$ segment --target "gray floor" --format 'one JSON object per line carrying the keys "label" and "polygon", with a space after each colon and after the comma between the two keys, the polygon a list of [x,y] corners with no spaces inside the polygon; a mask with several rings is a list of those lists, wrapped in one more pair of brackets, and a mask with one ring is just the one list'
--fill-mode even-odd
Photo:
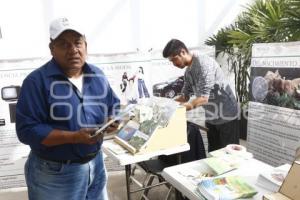
{"label": "gray floor", "polygon": [[[126,189],[125,174],[124,167],[119,165],[110,158],[106,159],[106,164],[108,171],[108,184],[107,189],[108,187],[109,200],[126,200]],[[168,187],[164,185],[153,188],[148,192],[148,198],[152,200],[163,200],[168,192]],[[5,193],[0,193],[0,200],[27,200],[27,194],[25,190],[20,191]],[[146,175],[144,171],[138,168],[135,172],[136,176],[135,177],[141,181],[143,181],[145,176]],[[141,193],[136,193],[132,196],[132,200],[139,200],[141,196]],[[174,190],[172,190],[169,200],[174,200]],[[241,145],[246,145],[246,141],[241,141]],[[206,146],[208,141],[204,141]],[[131,187],[135,187],[133,183]]]}
{"label": "gray floor", "polygon": [[[112,200],[127,200],[126,193],[125,171],[110,171],[112,172],[108,172],[108,184],[107,188],[108,188],[109,199]],[[18,191],[5,193],[0,193],[0,200],[27,200],[27,194],[26,190],[22,190]],[[166,186],[162,185],[162,186],[157,187],[150,190],[147,196],[152,200],[163,200],[166,195],[168,191],[168,189]],[[136,176],[139,180],[143,180],[144,175],[145,175],[142,171],[138,169],[136,172]],[[136,200],[140,199],[141,195],[141,193],[136,193],[132,195],[132,200]],[[170,200],[174,200],[174,195],[170,195],[172,196],[168,199]]]}
{"label": "gray floor", "polygon": [[[109,172],[108,191],[109,196],[110,200],[126,200],[126,189],[125,176],[125,172],[123,171],[118,171],[114,172]],[[148,194],[147,197],[152,200],[161,200],[165,199],[166,196],[169,190],[169,189],[166,185],[162,185],[154,188],[150,189]],[[141,181],[144,180],[146,174],[141,170],[138,169],[135,173],[135,177]],[[137,200],[141,199],[141,192],[137,193],[132,194],[132,200]],[[174,190],[171,190],[171,192],[170,196],[168,200],[172,200],[176,198],[175,197]],[[133,190],[138,188],[135,184],[131,184]],[[158,183],[158,179],[154,179],[154,183]]]}

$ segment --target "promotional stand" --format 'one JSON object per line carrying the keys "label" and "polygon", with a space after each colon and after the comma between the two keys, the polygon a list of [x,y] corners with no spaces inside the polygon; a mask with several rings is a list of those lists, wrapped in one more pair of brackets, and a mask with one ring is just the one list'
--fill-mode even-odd
{"label": "promotional stand", "polygon": [[131,145],[126,141],[122,139],[119,137],[115,137],[115,142],[119,144],[125,148],[130,152],[133,154],[142,154],[155,151],[166,149],[178,146],[183,145],[187,143],[187,136],[186,129],[187,131],[186,122],[186,111],[184,107],[178,107],[175,112],[169,121],[166,127],[160,128],[160,127],[156,129],[148,139],[144,145],[139,149],[136,148]]}

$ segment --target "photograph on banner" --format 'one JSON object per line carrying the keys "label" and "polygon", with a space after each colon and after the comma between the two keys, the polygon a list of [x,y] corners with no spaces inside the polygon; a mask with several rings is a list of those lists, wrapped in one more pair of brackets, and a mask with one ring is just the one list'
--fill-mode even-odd
{"label": "photograph on banner", "polygon": [[[175,68],[173,64],[169,60],[162,58],[162,51],[157,51],[152,53],[151,60],[151,68],[153,72],[151,75],[151,79],[153,83],[152,90],[153,88],[153,95],[161,97],[173,98],[180,95],[182,88],[184,84],[184,75],[185,69]],[[188,49],[195,55],[207,55],[213,57],[215,56],[215,48],[208,46],[201,46]]]}
{"label": "photograph on banner", "polygon": [[286,68],[252,67],[251,70],[250,86],[251,101],[259,102],[267,104],[299,110],[300,110],[300,68]]}
{"label": "photograph on banner", "polygon": [[157,52],[152,52],[151,61],[151,67],[152,73],[150,74],[152,83],[152,92],[154,96],[160,97],[173,98],[178,95],[179,95],[183,86],[184,81],[183,78],[184,70],[182,69],[174,68],[171,62],[166,59],[162,57],[162,52],[160,51],[155,51]]}
{"label": "photograph on banner", "polygon": [[[115,92],[121,100],[121,104],[125,105],[131,103],[136,103],[144,99],[154,96],[173,98],[178,95],[179,95],[183,86],[183,80],[184,70],[174,68],[171,62],[163,58],[162,51],[152,51],[140,52],[142,51],[119,54],[105,55],[89,55],[89,62],[94,64],[103,70]],[[215,56],[215,51],[214,47],[203,46],[191,49],[195,55],[204,54],[211,56]]]}
{"label": "photograph on banner", "polygon": [[252,56],[250,72],[250,101],[248,105],[248,118],[247,141],[247,148],[256,158],[274,166],[276,166],[287,163],[292,163],[295,158],[296,150],[300,145],[300,81],[300,55],[295,54],[295,50],[300,53],[300,42],[294,42],[292,43],[279,43],[255,44],[252,49]]}
{"label": "photograph on banner", "polygon": [[151,73],[149,55],[136,52],[137,53],[117,54],[110,55],[104,56],[103,55],[97,56],[89,56],[89,61],[98,67],[103,70],[103,71],[107,77],[110,84],[114,91],[120,99],[122,104],[124,105],[132,103],[136,103],[140,100],[152,96],[152,92],[151,88],[152,86],[149,73]]}

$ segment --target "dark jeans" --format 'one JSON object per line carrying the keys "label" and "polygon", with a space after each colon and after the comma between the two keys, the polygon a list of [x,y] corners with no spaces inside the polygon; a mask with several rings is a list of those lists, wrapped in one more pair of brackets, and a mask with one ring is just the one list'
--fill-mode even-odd
{"label": "dark jeans", "polygon": [[207,133],[208,143],[208,152],[216,150],[224,147],[228,145],[229,144],[239,144],[239,137],[238,124],[238,120],[236,119],[226,123],[217,125],[209,124],[211,123],[206,123],[206,127],[209,129]]}
{"label": "dark jeans", "polygon": [[145,98],[149,98],[149,94],[145,84],[144,80],[140,79],[138,79],[138,86],[139,98],[143,98],[141,97],[145,96]]}

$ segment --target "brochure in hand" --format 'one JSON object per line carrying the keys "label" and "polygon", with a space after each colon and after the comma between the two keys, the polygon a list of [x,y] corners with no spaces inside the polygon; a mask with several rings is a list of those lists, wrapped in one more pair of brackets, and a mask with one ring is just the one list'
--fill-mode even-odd
{"label": "brochure in hand", "polygon": [[207,179],[200,182],[197,187],[198,192],[206,198],[206,199],[211,200],[227,200],[243,198],[250,198],[254,196],[257,192],[254,188],[247,183],[242,177],[238,176],[232,176],[228,177],[223,177]]}
{"label": "brochure in hand", "polygon": [[131,112],[134,110],[135,106],[134,104],[129,104],[126,108],[120,111],[120,113],[111,119],[97,130],[97,131],[91,136],[96,137],[100,134],[104,134],[106,129],[110,126],[115,122],[117,121],[121,121],[124,120],[125,117],[130,115],[130,111]]}

